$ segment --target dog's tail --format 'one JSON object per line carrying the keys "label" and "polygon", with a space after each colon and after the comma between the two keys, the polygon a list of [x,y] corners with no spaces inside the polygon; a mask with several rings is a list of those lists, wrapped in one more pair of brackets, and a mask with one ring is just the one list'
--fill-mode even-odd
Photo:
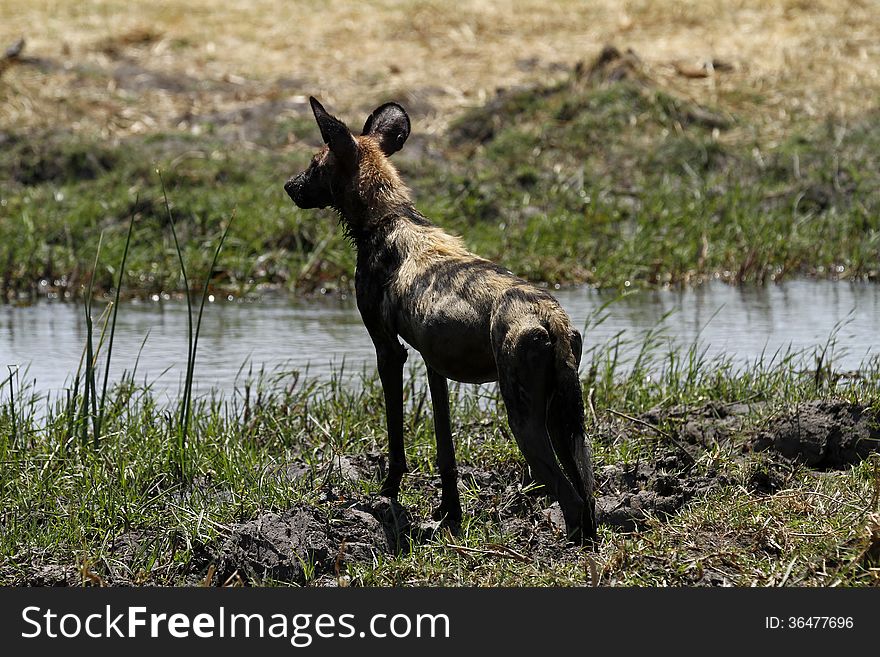
{"label": "dog's tail", "polygon": [[584,514],[582,520],[583,540],[593,540],[597,539],[594,493],[594,479],[591,452],[584,430],[585,410],[578,370],[582,345],[582,339],[579,333],[571,327],[567,317],[559,311],[549,317],[548,326],[555,349],[555,380],[547,408],[547,426],[554,450],[566,474],[585,502]]}

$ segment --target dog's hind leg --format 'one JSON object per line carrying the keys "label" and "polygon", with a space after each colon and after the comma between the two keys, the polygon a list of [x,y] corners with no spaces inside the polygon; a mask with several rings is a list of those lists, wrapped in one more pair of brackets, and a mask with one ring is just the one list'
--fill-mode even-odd
{"label": "dog's hind leg", "polygon": [[434,518],[442,521],[444,525],[455,531],[459,529],[462,517],[458,488],[458,475],[456,463],[454,443],[452,438],[448,397],[447,379],[429,366],[426,371],[432,400],[437,451],[437,465],[441,478],[441,504],[434,513]]}
{"label": "dog's hind leg", "polygon": [[556,348],[557,352],[553,391],[547,406],[547,426],[555,453],[566,474],[586,504],[581,522],[585,540],[594,542],[597,538],[596,527],[595,504],[593,493],[594,483],[591,451],[584,430],[584,408],[578,370],[582,345],[580,334],[573,330],[567,341],[557,339]]}
{"label": "dog's hind leg", "polygon": [[519,447],[536,479],[546,486],[559,503],[565,520],[568,539],[577,542],[583,541],[583,522],[585,502],[580,493],[562,471],[553,449],[546,424],[546,413],[548,394],[554,375],[555,355],[546,330],[540,327],[531,327],[513,337],[508,333],[503,344],[496,348],[496,361],[498,365],[500,390],[506,406],[510,426]]}

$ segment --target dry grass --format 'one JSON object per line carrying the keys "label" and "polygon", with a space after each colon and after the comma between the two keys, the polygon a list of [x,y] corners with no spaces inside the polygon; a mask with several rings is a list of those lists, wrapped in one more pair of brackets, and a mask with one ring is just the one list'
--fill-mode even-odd
{"label": "dry grass", "polygon": [[[438,0],[382,0],[366,3],[271,0],[212,2],[205,0],[159,0],[147,3],[100,0],[61,2],[42,0],[5,0],[0,29],[0,44],[4,47],[23,35],[28,39],[25,55],[40,61],[8,68],[0,80],[0,129],[62,127],[112,136],[188,127],[187,117],[243,107],[269,99],[297,100],[316,93],[340,113],[359,112],[389,97],[401,98],[416,108],[421,131],[442,129],[456,110],[479,103],[496,88],[552,77],[579,60],[591,60],[607,42],[636,50],[654,79],[696,100],[755,114],[763,137],[773,136],[800,119],[833,114],[854,117],[873,104],[880,86],[880,3],[875,1],[799,0],[613,1],[472,0],[451,6]],[[139,85],[131,66],[190,81],[183,89],[160,88],[149,81]],[[714,59],[731,67],[705,66]],[[130,67],[119,83],[122,67]]]}

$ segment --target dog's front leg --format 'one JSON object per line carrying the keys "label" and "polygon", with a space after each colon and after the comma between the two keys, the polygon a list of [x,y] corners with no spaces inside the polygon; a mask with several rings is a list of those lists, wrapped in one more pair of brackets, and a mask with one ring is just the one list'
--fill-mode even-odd
{"label": "dog's front leg", "polygon": [[389,456],[389,470],[380,494],[396,500],[403,474],[408,471],[406,460],[403,431],[403,369],[406,358],[406,350],[397,342],[392,346],[376,345],[378,370],[384,393]]}
{"label": "dog's front leg", "polygon": [[428,366],[427,373],[433,408],[435,433],[437,448],[437,466],[440,473],[442,490],[440,507],[434,512],[434,519],[442,521],[444,525],[456,532],[460,527],[462,515],[458,489],[458,477],[454,445],[451,432],[450,413],[448,399],[448,386],[446,378]]}

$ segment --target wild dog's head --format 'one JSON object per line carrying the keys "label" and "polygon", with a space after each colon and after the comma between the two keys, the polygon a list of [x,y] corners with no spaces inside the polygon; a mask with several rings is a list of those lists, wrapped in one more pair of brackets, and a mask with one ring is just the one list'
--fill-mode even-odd
{"label": "wild dog's head", "polygon": [[324,142],[325,146],[314,155],[308,168],[288,181],[283,187],[296,205],[303,209],[332,207],[340,211],[348,222],[357,224],[368,220],[372,214],[390,211],[397,204],[408,202],[407,192],[388,157],[402,148],[410,132],[410,121],[404,109],[396,103],[386,103],[374,110],[367,119],[361,135],[355,137],[343,122],[329,114],[313,96],[310,103]]}

